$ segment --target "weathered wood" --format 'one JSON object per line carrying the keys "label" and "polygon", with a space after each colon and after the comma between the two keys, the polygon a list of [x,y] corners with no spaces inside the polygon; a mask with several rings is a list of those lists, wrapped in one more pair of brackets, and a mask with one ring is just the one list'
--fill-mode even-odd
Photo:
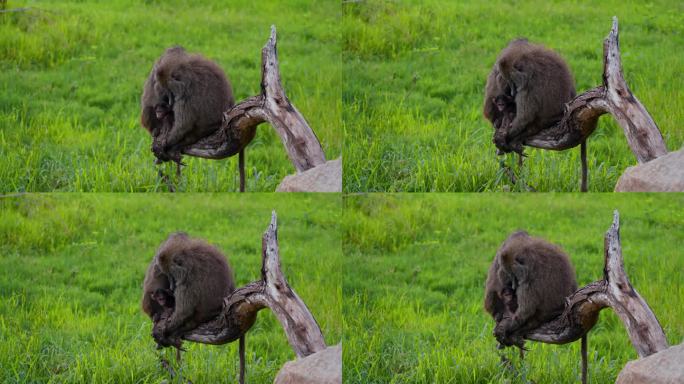
{"label": "weathered wood", "polygon": [[222,127],[215,133],[182,150],[183,154],[198,157],[212,159],[221,159],[232,156],[243,150],[248,143],[253,139],[258,125],[264,122],[270,123],[279,135],[291,161],[298,173],[322,164],[326,161],[320,142],[304,118],[287,97],[281,83],[276,42],[276,31],[275,26],[271,26],[271,36],[262,50],[262,66],[261,94],[244,100],[225,113]]}
{"label": "weathered wood", "polygon": [[656,124],[644,106],[633,94],[629,88],[623,76],[619,46],[618,25],[617,17],[613,17],[613,25],[610,33],[604,42],[604,77],[603,81],[607,91],[606,94],[611,113],[623,129],[629,144],[639,163],[646,162],[668,153],[661,133]]}
{"label": "weathered wood", "polygon": [[277,233],[277,224],[276,213],[273,212],[270,224],[262,239],[262,259],[261,280],[249,284],[236,290],[224,300],[224,307],[221,314],[211,321],[183,336],[184,340],[208,344],[223,344],[236,340],[247,332],[254,322],[258,311],[267,307],[271,309],[282,325],[289,342],[297,357],[303,357],[322,350],[326,347],[320,328],[309,310],[304,303],[289,285],[281,269]]}
{"label": "weathered wood", "polygon": [[646,162],[668,153],[661,133],[649,113],[639,100],[633,95],[624,78],[622,72],[618,33],[618,19],[614,17],[611,31],[604,41],[604,60],[603,85],[580,94],[566,105],[566,111],[561,121],[557,124],[527,139],[524,144],[528,146],[551,150],[565,150],[582,144],[595,129],[600,116],[607,113],[611,114],[622,128],[627,138],[628,143],[639,163]]}
{"label": "weathered wood", "polygon": [[641,358],[664,349],[668,347],[664,332],[653,312],[645,301],[632,286],[625,272],[619,234],[619,213],[615,211],[612,225],[606,234],[604,245],[605,266],[603,279],[592,283],[580,289],[567,299],[566,308],[562,315],[525,335],[524,339],[554,344],[563,344],[575,341],[585,335],[596,323],[600,310],[607,307],[611,307],[621,319],[626,329],[632,344]]}

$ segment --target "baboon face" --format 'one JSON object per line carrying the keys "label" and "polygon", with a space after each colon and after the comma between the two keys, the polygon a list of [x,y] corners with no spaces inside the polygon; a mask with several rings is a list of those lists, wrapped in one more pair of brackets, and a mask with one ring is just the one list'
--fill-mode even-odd
{"label": "baboon face", "polygon": [[163,307],[169,308],[174,306],[174,300],[170,290],[163,289],[159,288],[152,294],[152,298]]}
{"label": "baboon face", "polygon": [[514,106],[513,99],[511,96],[505,94],[501,94],[493,98],[493,101],[496,106],[498,111],[500,112],[504,112],[508,109]]}
{"label": "baboon face", "polygon": [[528,279],[530,265],[526,265],[526,255],[523,253],[514,253],[509,251],[501,253],[502,267],[503,265],[502,272],[512,281],[514,286],[518,286],[521,282],[529,280]]}
{"label": "baboon face", "polygon": [[162,121],[168,117],[172,117],[172,101],[170,95],[165,94],[161,97],[159,102],[155,106],[155,115],[158,120]]}

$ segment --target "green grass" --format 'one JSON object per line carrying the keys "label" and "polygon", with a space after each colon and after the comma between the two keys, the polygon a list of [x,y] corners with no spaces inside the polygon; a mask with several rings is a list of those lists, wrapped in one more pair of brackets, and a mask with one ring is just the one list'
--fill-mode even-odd
{"label": "green grass", "polygon": [[[339,158],[342,148],[340,82],[341,70],[338,22],[341,10],[336,2],[288,1],[204,1],[200,3],[183,1],[10,1],[7,8],[30,6],[29,11],[0,14],[0,170],[0,192],[30,191],[164,191],[167,187],[159,182],[150,149],[151,139],[139,122],[142,86],[155,60],[168,47],[179,43],[192,52],[200,52],[219,63],[232,82],[237,101],[259,93],[261,50],[269,36],[271,23],[278,28],[278,49],[283,85],[290,100],[300,110],[316,133],[328,158]],[[283,177],[295,171],[278,136],[268,124],[259,126],[256,139],[246,148],[248,191],[273,191]],[[237,158],[215,161],[186,157],[187,164],[178,191],[234,191],[238,189]]]}
{"label": "green grass", "polygon": [[[492,332],[494,322],[483,308],[484,286],[487,271],[496,250],[510,232],[525,229],[562,246],[571,256],[580,286],[601,279],[603,268],[603,237],[612,222],[612,211],[617,208],[621,215],[621,239],[626,271],[633,285],[654,311],[671,345],[681,343],[684,337],[684,323],[681,309],[684,305],[684,232],[680,229],[684,218],[684,196],[663,194],[593,195],[567,194],[521,195],[479,194],[379,195],[346,196],[342,228],[345,272],[343,283],[344,349],[344,378],[350,383],[524,383],[523,376],[537,383],[579,383],[580,367],[579,343],[557,346],[531,342],[526,345],[530,349],[522,364],[513,348],[503,352],[515,365],[516,371],[503,370]],[[605,309],[589,335],[589,376],[592,383],[612,383],[625,363],[638,357],[620,320],[610,309]]]}
{"label": "green grass", "polygon": [[[620,44],[624,74],[631,89],[646,107],[660,128],[669,150],[679,149],[684,143],[684,101],[682,97],[684,57],[680,52],[684,42],[684,3],[671,1],[642,2],[613,0],[600,2],[520,1],[390,1],[370,0],[344,4],[342,49],[344,62],[343,103],[344,137],[344,191],[479,191],[524,190],[526,184],[539,191],[578,191],[580,172],[579,149],[560,152],[527,149],[528,158],[520,175],[523,182],[513,187],[500,170],[491,139],[494,130],[482,115],[483,85],[498,53],[511,39],[522,36],[556,50],[567,60],[574,76],[578,93],[602,84],[602,43],[610,29],[612,16],[618,16],[620,24]],[[589,191],[612,191],[620,174],[636,162],[621,128],[606,114],[588,141]]]}
{"label": "green grass", "polygon": [[[276,195],[268,194],[236,195],[191,194],[185,195],[59,194],[0,197],[0,383],[158,383],[169,375],[159,367],[155,344],[150,335],[152,322],[140,310],[141,285],[146,268],[158,246],[170,232],[180,230],[206,239],[224,251],[234,269],[237,285],[241,286],[260,278],[261,258],[261,236],[268,226],[272,208],[278,213],[281,260],[286,278],[314,315],[329,345],[342,340],[341,297],[341,257],[339,221],[341,210],[340,195]],[[256,323],[247,336],[247,380],[252,383],[271,382],[282,365],[295,357],[282,328],[272,313],[267,309],[260,312]],[[184,369],[186,377],[196,383],[235,383],[238,369],[237,343],[220,347],[185,342]]]}

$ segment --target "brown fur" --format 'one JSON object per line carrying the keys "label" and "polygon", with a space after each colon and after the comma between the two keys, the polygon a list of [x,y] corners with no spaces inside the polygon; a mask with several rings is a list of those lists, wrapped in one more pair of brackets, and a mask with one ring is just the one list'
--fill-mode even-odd
{"label": "brown fur", "polygon": [[[511,150],[523,156],[523,151],[522,144],[518,142],[508,145],[506,142],[506,136],[516,115],[516,106],[513,97],[507,94],[501,94],[493,98],[493,102],[496,107],[498,114],[493,123],[495,130],[493,141],[497,148],[504,147],[510,147]],[[501,150],[499,154],[504,154]]]}
{"label": "brown fur", "polygon": [[175,299],[173,293],[170,289],[165,289],[159,288],[151,295],[152,299],[163,308],[161,312],[156,314],[152,319],[155,324],[166,319],[170,317],[175,307]]}
{"label": "brown fur", "polygon": [[[162,332],[161,328],[165,323],[168,318],[172,315],[175,308],[175,299],[171,290],[159,288],[151,295],[153,300],[163,308],[162,312],[155,314],[152,318],[153,324],[153,334]],[[161,349],[165,345],[169,345],[174,346],[178,351],[182,350],[182,340],[178,337],[167,340],[166,344],[158,343],[157,349]],[[180,362],[180,354],[178,354],[178,359]]]}
{"label": "brown fur", "polygon": [[175,302],[175,308],[170,317],[164,321],[154,335],[156,340],[166,346],[171,340],[182,337],[184,333],[193,330],[199,325],[212,319],[219,314],[223,306],[223,299],[231,292],[235,290],[232,272],[223,254],[215,247],[200,239],[190,238],[186,233],[176,233],[171,235],[160,247],[155,258],[161,272],[167,275],[172,283]]}
{"label": "brown fur", "polygon": [[[141,101],[142,106],[141,123],[153,137],[153,151],[159,160],[165,161],[172,160],[180,163],[181,149],[220,129],[223,119],[223,113],[235,105],[231,86],[221,68],[213,62],[199,55],[189,54],[181,47],[173,47],[166,50],[153,67],[144,86]],[[168,106],[172,112],[161,118],[157,115],[161,106]]]}
{"label": "brown fur", "polygon": [[496,64],[488,76],[485,91],[485,97],[483,111],[484,116],[488,119],[497,130],[501,127],[502,119],[504,115],[499,103],[504,98],[512,103],[514,103],[513,91],[510,86],[503,78],[500,74]]}
{"label": "brown fur", "polygon": [[490,269],[486,285],[485,308],[496,320],[495,335],[501,344],[522,346],[522,340],[525,333],[560,315],[564,309],[566,298],[577,290],[574,270],[567,255],[559,247],[540,238],[530,237],[524,230],[510,234],[498,251]]}
{"label": "brown fur", "polygon": [[142,310],[154,321],[164,312],[165,308],[154,299],[155,292],[160,289],[170,289],[171,287],[169,279],[160,269],[155,260],[153,260],[149,265],[143,283],[143,294],[141,302]]}
{"label": "brown fur", "polygon": [[522,38],[511,42],[501,52],[489,76],[485,92],[485,101],[484,114],[493,124],[501,112],[497,112],[494,99],[503,93],[514,97],[516,112],[509,128],[501,127],[506,130],[503,140],[499,140],[496,144],[504,153],[516,150],[522,146],[527,138],[557,123],[563,116],[566,104],[576,96],[573,78],[565,61],[556,53],[540,45],[532,44]]}

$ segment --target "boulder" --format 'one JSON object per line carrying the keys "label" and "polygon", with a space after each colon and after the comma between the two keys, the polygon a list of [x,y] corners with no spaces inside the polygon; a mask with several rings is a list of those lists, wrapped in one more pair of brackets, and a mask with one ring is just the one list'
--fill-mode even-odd
{"label": "boulder", "polygon": [[342,352],[341,343],[303,358],[285,363],[279,372],[273,384],[342,384]]}
{"label": "boulder", "polygon": [[684,191],[684,148],[679,150],[672,152],[648,162],[627,168],[616,184],[615,191],[618,192],[680,192]]}
{"label": "boulder", "polygon": [[628,362],[619,375],[615,384],[667,384],[684,383],[684,343],[669,348],[644,358]]}
{"label": "boulder", "polygon": [[325,163],[301,173],[286,176],[277,187],[276,192],[342,192],[342,161],[339,157],[338,159],[329,161]]}

